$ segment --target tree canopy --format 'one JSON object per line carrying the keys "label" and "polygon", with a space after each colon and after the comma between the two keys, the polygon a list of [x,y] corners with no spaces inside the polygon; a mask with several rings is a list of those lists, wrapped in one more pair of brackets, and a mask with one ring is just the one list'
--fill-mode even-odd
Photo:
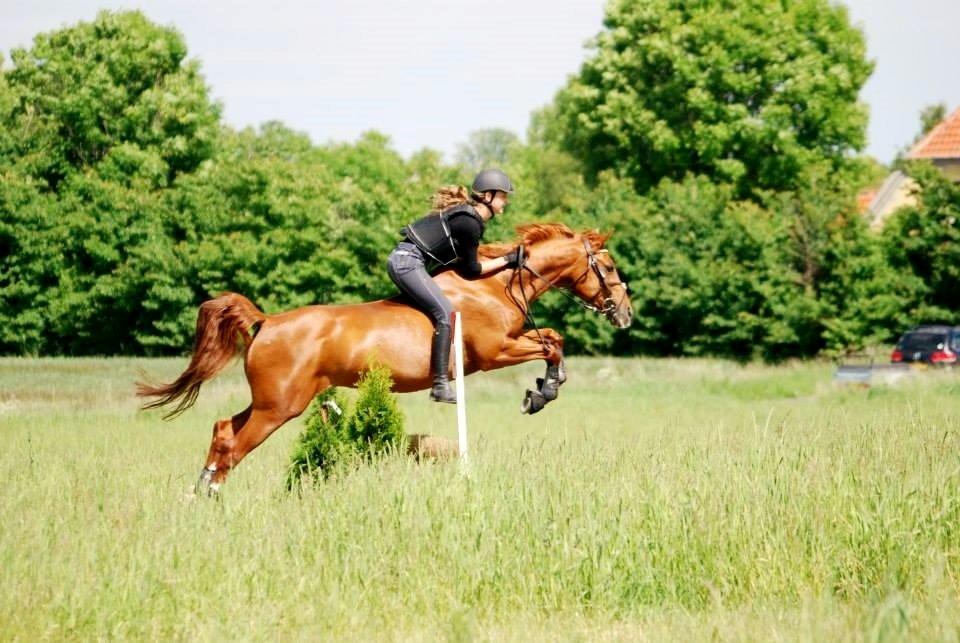
{"label": "tree canopy", "polygon": [[558,95],[550,116],[549,136],[583,162],[589,177],[609,168],[632,180],[643,193],[665,178],[681,181],[686,174],[703,174],[735,186],[735,196],[750,196],[760,190],[794,190],[807,166],[828,161],[836,171],[847,167],[850,152],[863,148],[868,113],[857,97],[873,68],[866,58],[862,33],[850,25],[845,8],[825,0],[612,0],[608,6],[603,30],[594,43],[595,52]]}

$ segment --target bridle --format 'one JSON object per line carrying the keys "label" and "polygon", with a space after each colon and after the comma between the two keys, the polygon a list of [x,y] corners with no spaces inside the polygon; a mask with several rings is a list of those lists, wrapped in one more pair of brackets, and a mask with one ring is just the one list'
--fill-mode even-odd
{"label": "bridle", "polygon": [[[618,271],[614,271],[616,281],[608,281],[609,272],[597,259],[597,254],[608,254],[606,248],[595,252],[587,239],[582,239],[588,262],[588,266],[585,272],[571,283],[575,285],[587,277],[591,270],[598,278],[600,289],[588,299],[592,301],[605,292],[606,296],[599,307],[572,295],[562,288],[558,288],[559,292],[585,309],[595,313],[599,313],[612,320],[614,314],[628,291],[628,284],[620,280]],[[519,245],[518,263],[510,277],[508,290],[511,298],[524,315],[527,322],[534,328],[541,343],[544,344],[543,338],[533,317],[523,281],[524,270],[528,271],[534,276],[547,284],[547,290],[556,287],[557,282],[548,279],[525,261],[523,246]],[[619,301],[614,301],[612,287],[623,286],[624,290]],[[522,302],[513,294],[513,284],[515,280],[519,283]]]}
{"label": "bridle", "polygon": [[[602,249],[595,253],[585,238],[583,242],[588,258],[588,267],[597,275],[600,285],[600,290],[589,299],[594,300],[605,290],[607,295],[599,309],[591,304],[585,307],[590,310],[604,314],[609,319],[613,315],[628,292],[628,284],[620,279],[619,272],[614,269],[615,281],[608,281],[609,272],[596,258],[596,254],[609,254],[606,249]],[[612,288],[616,286],[622,286],[624,290],[619,301],[614,302]],[[584,278],[581,276],[574,284]],[[585,303],[580,300],[576,300],[581,303]]]}

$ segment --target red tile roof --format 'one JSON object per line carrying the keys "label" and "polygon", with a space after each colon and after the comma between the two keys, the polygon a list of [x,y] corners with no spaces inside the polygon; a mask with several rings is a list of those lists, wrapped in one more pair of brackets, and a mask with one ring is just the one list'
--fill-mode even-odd
{"label": "red tile roof", "polygon": [[945,159],[960,158],[960,107],[936,126],[907,153],[907,159]]}

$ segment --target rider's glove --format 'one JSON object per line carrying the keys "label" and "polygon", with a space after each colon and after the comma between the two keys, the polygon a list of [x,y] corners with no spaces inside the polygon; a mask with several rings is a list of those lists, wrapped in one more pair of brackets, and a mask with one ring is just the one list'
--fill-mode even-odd
{"label": "rider's glove", "polygon": [[522,246],[518,246],[512,250],[503,257],[506,261],[506,267],[515,267],[519,266],[521,262],[522,250]]}

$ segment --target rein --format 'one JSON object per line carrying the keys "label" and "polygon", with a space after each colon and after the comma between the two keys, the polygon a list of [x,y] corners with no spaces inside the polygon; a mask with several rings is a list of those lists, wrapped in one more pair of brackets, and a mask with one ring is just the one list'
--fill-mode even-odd
{"label": "rein", "polygon": [[[618,304],[610,297],[605,298],[602,309],[598,307],[572,295],[562,288],[556,286],[557,281],[551,281],[534,268],[526,264],[523,246],[520,244],[518,262],[509,281],[511,299],[523,313],[526,321],[532,326],[544,348],[544,353],[548,352],[538,326],[531,312],[531,306],[524,287],[523,274],[524,269],[547,284],[547,291],[555,287],[566,297],[586,310],[608,316],[617,308]],[[580,282],[592,269],[598,277],[600,282],[600,292],[606,289],[609,294],[611,286],[623,285],[626,291],[627,285],[619,279],[613,283],[607,283],[608,272],[596,261],[596,256],[589,244],[588,240],[583,239],[583,243],[588,259],[588,269],[572,283]],[[522,303],[514,296],[512,287],[515,280],[519,283],[522,299]]]}

